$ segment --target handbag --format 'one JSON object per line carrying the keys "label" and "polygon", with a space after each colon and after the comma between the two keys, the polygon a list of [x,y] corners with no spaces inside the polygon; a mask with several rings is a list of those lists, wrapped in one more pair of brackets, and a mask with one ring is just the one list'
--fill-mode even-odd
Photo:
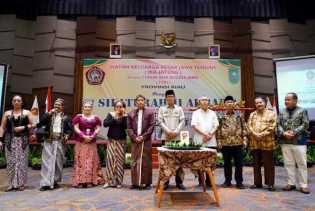
{"label": "handbag", "polygon": [[49,132],[47,131],[46,130],[45,126],[41,126],[43,127],[36,128],[34,132],[36,136],[38,142],[44,142],[44,138],[49,136]]}

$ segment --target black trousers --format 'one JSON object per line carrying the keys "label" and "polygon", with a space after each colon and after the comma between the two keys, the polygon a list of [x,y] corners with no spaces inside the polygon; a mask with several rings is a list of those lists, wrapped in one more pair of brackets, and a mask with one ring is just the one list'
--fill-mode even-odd
{"label": "black trousers", "polygon": [[[180,176],[179,175],[179,169],[178,171],[177,169],[175,178],[176,186],[177,186],[182,184],[183,182]],[[165,184],[165,185],[169,185],[169,179]]]}
{"label": "black trousers", "polygon": [[210,180],[209,175],[205,172],[198,171],[198,177],[199,185],[202,185],[203,183],[204,177],[205,179],[205,185],[209,187],[211,187],[211,183]]}
{"label": "black trousers", "polygon": [[254,172],[254,184],[258,186],[262,186],[262,179],[261,168],[263,165],[264,169],[264,172],[265,184],[269,186],[270,186],[274,185],[275,179],[275,167],[273,157],[273,150],[252,150],[252,154],[254,163],[253,162]]}
{"label": "black trousers", "polygon": [[225,183],[229,184],[232,180],[232,160],[234,161],[235,169],[235,180],[237,184],[242,184],[243,180],[242,170],[243,166],[243,150],[241,145],[236,145],[238,146],[223,146],[221,150],[223,157],[224,163],[224,167]]}

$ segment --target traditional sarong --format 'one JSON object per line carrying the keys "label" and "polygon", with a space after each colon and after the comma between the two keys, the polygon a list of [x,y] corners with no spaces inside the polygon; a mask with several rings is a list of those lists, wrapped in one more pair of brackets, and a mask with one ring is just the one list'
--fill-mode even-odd
{"label": "traditional sarong", "polygon": [[62,179],[62,174],[64,159],[64,147],[62,141],[63,140],[55,140],[51,141],[45,141],[43,144],[42,156],[41,175],[40,187],[46,186],[50,186],[52,188],[53,188],[55,183],[60,182]]}
{"label": "traditional sarong", "polygon": [[111,140],[108,145],[107,148],[106,167],[105,174],[106,178],[106,182],[111,186],[121,185],[123,181],[124,172],[125,152],[125,146],[126,141],[124,140]]}
{"label": "traditional sarong", "polygon": [[91,184],[96,185],[100,184],[100,180],[101,181],[99,177],[101,172],[99,171],[100,169],[100,165],[99,158],[97,150],[97,146],[95,142],[89,143],[87,143],[77,142],[75,146],[75,162],[74,167],[73,186],[77,186],[81,184]]}
{"label": "traditional sarong", "polygon": [[7,169],[9,180],[9,188],[17,188],[25,186],[27,182],[27,178],[28,158],[28,148],[25,144],[23,138],[24,137],[12,137],[10,141],[10,151],[7,146],[5,152],[6,150]]}

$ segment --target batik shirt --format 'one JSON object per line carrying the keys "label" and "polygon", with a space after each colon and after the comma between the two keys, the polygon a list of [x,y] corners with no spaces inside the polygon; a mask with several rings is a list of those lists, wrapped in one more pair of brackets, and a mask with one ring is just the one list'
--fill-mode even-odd
{"label": "batik shirt", "polygon": [[233,112],[233,113],[229,114],[225,114],[221,117],[219,119],[219,127],[217,133],[217,140],[219,145],[224,146],[232,146],[243,145],[244,141],[246,141],[247,131],[247,127],[244,118],[239,115],[238,115]]}
{"label": "batik shirt", "polygon": [[[258,113],[257,111],[252,112],[250,115],[247,126],[250,134],[250,140],[249,145],[250,149],[272,150],[276,147],[275,140],[275,134],[276,126],[277,122],[276,115],[273,111],[265,109],[262,113]],[[252,134],[257,133],[262,135],[263,137],[259,140]]]}
{"label": "batik shirt", "polygon": [[[291,110],[285,109],[281,112],[280,113],[278,119],[278,126],[277,130],[279,138],[279,144],[297,144],[302,145],[306,144],[307,137],[308,133],[307,130],[309,126],[309,120],[308,115],[306,110],[300,107],[296,107],[295,109]],[[295,138],[291,140],[286,140],[283,135],[284,131],[292,130],[295,135]]]}

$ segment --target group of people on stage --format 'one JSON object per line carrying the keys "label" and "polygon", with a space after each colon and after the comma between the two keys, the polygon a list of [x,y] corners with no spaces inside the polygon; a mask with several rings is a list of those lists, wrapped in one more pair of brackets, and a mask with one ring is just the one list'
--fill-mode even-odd
{"label": "group of people on stage", "polygon": [[[59,98],[55,101],[53,110],[43,115],[37,125],[33,124],[30,112],[22,108],[22,97],[16,94],[12,101],[12,110],[6,111],[3,116],[0,129],[0,149],[5,147],[9,184],[7,191],[18,190],[24,190],[27,180],[28,148],[29,132],[35,128],[43,134],[43,142],[40,190],[43,191],[58,188],[62,177],[64,157],[64,145],[74,131],[76,143],[75,147],[74,170],[72,183],[74,187],[83,188],[104,184],[103,188],[122,188],[127,134],[131,140],[131,177],[132,189],[150,189],[152,181],[151,136],[154,130],[155,120],[154,111],[145,107],[146,97],[138,94],[135,99],[136,108],[129,113],[125,113],[126,105],[122,100],[115,101],[113,112],[108,113],[103,122],[103,126],[108,128],[108,139],[105,174],[102,171],[97,150],[96,137],[102,126],[101,119],[92,113],[93,106],[91,102],[84,102],[82,110],[82,114],[78,114],[72,119],[63,112],[64,100]],[[275,175],[273,152],[277,145],[281,146],[285,166],[288,176],[287,186],[282,189],[288,192],[297,188],[303,193],[308,194],[306,153],[307,131],[309,122],[306,110],[296,105],[299,97],[294,93],[288,93],[285,98],[286,109],[281,111],[278,117],[273,111],[266,109],[266,101],[261,97],[255,98],[256,110],[250,114],[248,121],[232,108],[235,101],[232,96],[227,96],[224,100],[227,109],[223,116],[217,116],[215,112],[209,109],[209,99],[205,97],[199,97],[199,108],[192,113],[191,125],[194,132],[193,142],[222,152],[224,163],[224,174],[225,180],[222,187],[232,187],[232,159],[235,166],[235,179],[237,188],[243,189],[243,150],[248,146],[252,153],[254,174],[254,184],[249,188],[263,188],[261,169],[263,164],[265,182],[269,191],[274,191]],[[165,92],[166,105],[159,108],[157,120],[162,129],[162,143],[179,139],[179,135],[185,124],[185,115],[183,109],[175,103],[175,93],[172,89]],[[175,178],[177,188],[183,189],[184,172],[182,168],[178,168]],[[198,172],[199,186],[205,183],[210,186],[210,179],[202,172]],[[164,189],[168,188],[170,182],[165,182]]]}

